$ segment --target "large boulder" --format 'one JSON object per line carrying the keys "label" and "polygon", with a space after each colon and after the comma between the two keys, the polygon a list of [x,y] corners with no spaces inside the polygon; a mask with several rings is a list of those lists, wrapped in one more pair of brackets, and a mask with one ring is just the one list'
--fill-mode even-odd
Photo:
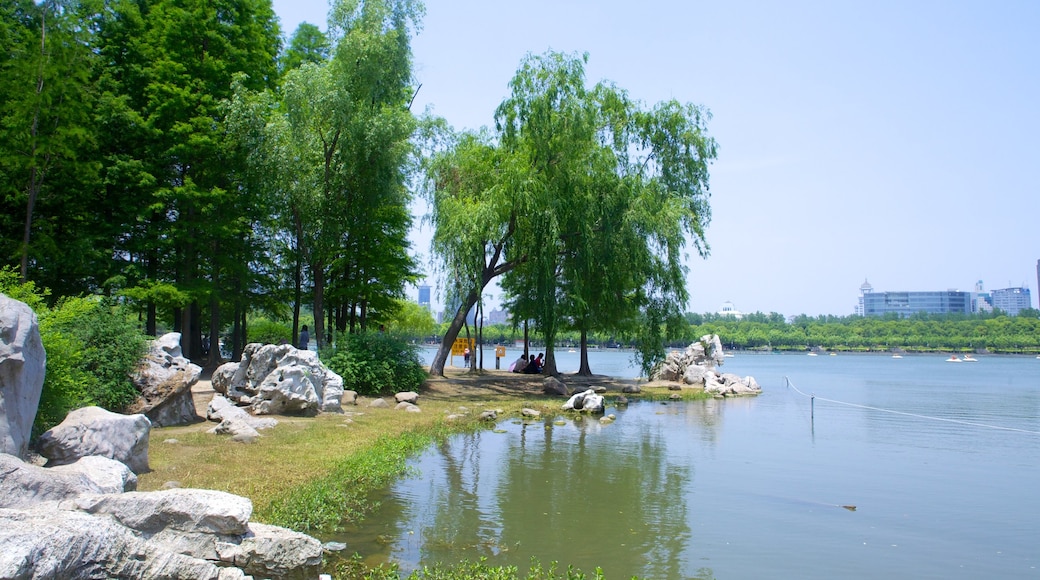
{"label": "large boulder", "polygon": [[[319,540],[287,529],[248,522],[253,509],[249,499],[218,491],[191,489],[120,493],[114,480],[103,493],[88,481],[78,492],[73,484],[59,494],[35,497],[40,502],[22,501],[16,509],[0,506],[0,578],[119,578],[220,579],[243,578],[250,574],[265,578],[315,577],[323,551]],[[56,477],[73,466],[43,468],[27,464],[12,456],[0,456],[0,484],[8,481],[27,482],[38,480],[40,472],[52,472]],[[95,457],[81,459],[80,464],[92,460],[119,465],[113,461]]]}
{"label": "large boulder", "polygon": [[73,410],[62,423],[41,435],[36,443],[41,455],[48,459],[47,466],[70,464],[83,457],[97,455],[117,460],[125,464],[135,473],[148,472],[148,447],[151,424],[148,418],[141,414],[123,415],[92,406]]}
{"label": "large boulder", "polygon": [[43,386],[46,358],[39,332],[37,317],[26,304],[0,294],[0,452],[20,457],[25,457]]}
{"label": "large boulder", "polygon": [[596,393],[594,389],[586,389],[588,390],[573,395],[563,404],[562,409],[567,410],[585,411],[591,413],[603,413],[605,410],[605,404],[604,397]]}
{"label": "large boulder", "polygon": [[753,377],[741,377],[735,374],[729,373],[714,376],[705,385],[705,392],[724,397],[738,396],[757,395],[761,393],[761,388]]}
{"label": "large boulder", "polygon": [[11,455],[0,453],[0,508],[24,507],[46,501],[56,501],[70,498],[85,493],[119,493],[136,489],[137,481],[136,475],[123,463],[108,458],[97,456],[84,457],[73,463],[51,468],[46,468],[27,463]]}
{"label": "large boulder", "polygon": [[213,375],[212,382],[215,391],[222,394],[235,403],[249,406],[252,413],[257,415],[279,414],[313,415],[319,412],[342,412],[343,382],[341,377],[323,365],[315,352],[296,349],[290,345],[264,345],[252,343],[245,347],[241,362],[221,365]]}
{"label": "large boulder", "polygon": [[155,427],[162,427],[189,424],[199,420],[190,388],[198,382],[202,369],[182,356],[180,344],[181,333],[168,333],[150,343],[148,352],[142,360],[131,379],[141,396],[126,410],[130,414],[140,413],[146,415]]}

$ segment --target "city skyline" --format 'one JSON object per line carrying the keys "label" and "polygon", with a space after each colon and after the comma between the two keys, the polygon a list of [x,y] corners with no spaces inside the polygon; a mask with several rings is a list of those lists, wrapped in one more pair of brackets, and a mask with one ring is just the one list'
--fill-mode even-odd
{"label": "city skyline", "polygon": [[[859,284],[868,276],[877,288],[970,290],[978,278],[991,287],[1025,286],[1038,295],[1033,269],[1040,249],[1040,233],[1033,222],[1040,209],[1031,170],[1040,154],[1040,75],[1028,74],[1040,49],[1040,2],[849,3],[817,1],[724,3],[648,1],[638,7],[615,1],[444,2],[426,1],[426,15],[413,44],[418,91],[412,111],[430,110],[459,130],[494,125],[494,109],[509,94],[508,84],[525,53],[588,52],[587,80],[591,84],[607,78],[649,105],[669,98],[706,106],[714,114],[707,131],[719,142],[718,160],[711,168],[711,222],[706,230],[711,256],[689,259],[690,312],[713,312],[728,300],[741,310],[815,315],[852,313]],[[288,37],[302,19],[323,26],[328,4],[319,0],[278,0],[273,4]],[[412,237],[414,250],[429,273],[429,231],[417,226]],[[498,291],[492,287],[489,308],[499,302]],[[435,310],[443,307],[443,296],[434,295]]]}

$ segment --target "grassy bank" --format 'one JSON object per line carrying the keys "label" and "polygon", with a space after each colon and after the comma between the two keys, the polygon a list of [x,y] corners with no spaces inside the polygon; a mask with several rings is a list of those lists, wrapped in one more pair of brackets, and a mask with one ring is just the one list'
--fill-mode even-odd
{"label": "grassy bank", "polygon": [[[222,490],[249,498],[254,504],[253,520],[280,525],[321,537],[346,522],[358,522],[376,506],[371,503],[372,492],[383,488],[406,473],[406,461],[440,439],[456,433],[491,427],[478,418],[483,409],[500,410],[499,418],[517,417],[525,406],[551,416],[559,412],[563,399],[540,394],[541,378],[491,372],[428,380],[420,394],[421,413],[368,408],[369,399],[362,399],[357,407],[348,407],[343,415],[325,414],[312,418],[279,417],[277,427],[262,431],[262,437],[254,444],[240,444],[206,433],[213,423],[152,430],[149,458],[152,471],[139,477],[139,490],[157,490],[173,480],[183,487]],[[426,572],[416,578],[584,578],[580,571],[534,565],[525,577],[513,568],[487,568],[480,563],[462,563]],[[373,571],[340,564],[337,576],[345,578],[397,578],[393,570]],[[611,401],[626,382],[602,378],[592,381],[568,381],[572,389],[605,384]],[[640,398],[665,399],[674,393],[662,386],[645,389]],[[702,398],[704,393],[685,389],[683,398]],[[448,420],[449,415],[462,413],[464,418]]]}

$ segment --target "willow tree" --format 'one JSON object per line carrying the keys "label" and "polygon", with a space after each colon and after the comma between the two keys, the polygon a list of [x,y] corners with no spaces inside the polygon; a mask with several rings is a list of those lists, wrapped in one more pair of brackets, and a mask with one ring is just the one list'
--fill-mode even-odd
{"label": "willow tree", "polygon": [[453,135],[445,148],[428,159],[428,172],[431,182],[430,199],[431,207],[430,220],[434,227],[432,250],[438,256],[442,275],[449,283],[447,294],[458,298],[459,306],[443,337],[440,347],[431,365],[431,374],[441,375],[452,344],[465,324],[467,315],[480,300],[485,288],[493,279],[514,268],[518,259],[506,260],[506,249],[513,239],[519,218],[517,198],[525,193],[529,174],[524,166],[493,143],[491,135],[486,132]]}
{"label": "willow tree", "polygon": [[[648,109],[615,86],[604,82],[587,88],[584,68],[588,57],[551,53],[526,57],[510,85],[512,93],[496,111],[496,133],[482,144],[484,159],[508,159],[511,172],[482,171],[479,163],[463,163],[472,144],[462,141],[454,150],[459,161],[434,175],[434,227],[452,233],[448,248],[434,246],[449,268],[471,274],[458,277],[478,296],[488,281],[473,274],[503,275],[502,285],[515,320],[530,320],[546,340],[546,373],[555,374],[554,342],[558,330],[569,327],[581,330],[584,344],[590,330],[622,331],[640,335],[645,360],[654,360],[663,349],[662,338],[688,299],[682,257],[689,242],[702,257],[708,252],[703,232],[711,214],[708,203],[708,166],[715,157],[715,141],[706,135],[707,112],[701,108],[669,101]],[[458,218],[447,215],[458,199],[456,175],[468,175],[471,193],[488,202],[498,200],[497,211],[482,218],[498,222],[458,228]],[[487,231],[509,233],[499,245],[488,245]],[[458,334],[454,323],[445,337],[437,360]],[[464,302],[455,319],[464,319],[470,305]],[[441,373],[444,365],[435,360],[430,372]],[[581,372],[589,373],[586,353]]]}

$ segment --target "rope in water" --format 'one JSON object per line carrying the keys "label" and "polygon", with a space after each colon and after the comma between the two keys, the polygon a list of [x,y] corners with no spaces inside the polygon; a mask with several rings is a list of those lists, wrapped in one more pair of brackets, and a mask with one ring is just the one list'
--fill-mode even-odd
{"label": "rope in water", "polygon": [[801,395],[812,400],[816,400],[863,409],[930,420],[959,424],[968,426],[1023,433],[1034,435],[1040,435],[1040,431],[1030,430],[989,424],[978,422],[931,416],[865,405],[832,399],[807,394],[798,389],[788,377],[784,376],[787,387]]}

